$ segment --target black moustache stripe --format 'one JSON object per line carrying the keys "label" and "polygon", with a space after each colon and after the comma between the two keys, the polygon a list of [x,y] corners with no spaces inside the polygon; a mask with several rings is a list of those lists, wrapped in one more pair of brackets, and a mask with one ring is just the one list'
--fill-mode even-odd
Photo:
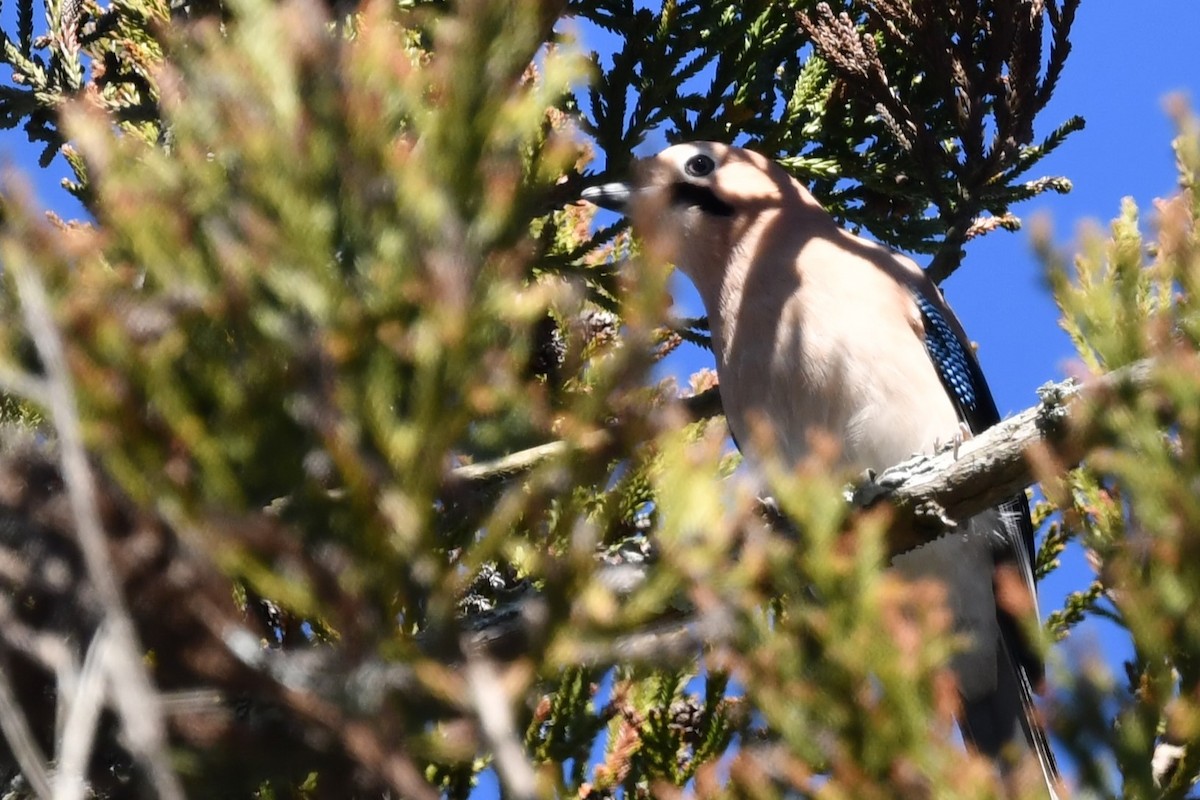
{"label": "black moustache stripe", "polygon": [[718,198],[711,189],[684,182],[672,184],[672,204],[674,205],[699,208],[704,213],[717,216],[733,216],[734,210],[731,205]]}

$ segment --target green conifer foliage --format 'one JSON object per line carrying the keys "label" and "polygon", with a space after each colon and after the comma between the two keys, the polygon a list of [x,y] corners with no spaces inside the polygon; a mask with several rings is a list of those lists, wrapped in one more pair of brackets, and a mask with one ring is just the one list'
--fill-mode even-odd
{"label": "green conifer foliage", "polygon": [[[92,797],[467,797],[489,771],[507,796],[1043,797],[1037,780],[1003,788],[989,765],[954,743],[953,638],[938,585],[906,586],[884,569],[911,519],[884,506],[854,509],[820,455],[796,472],[766,464],[774,511],[735,469],[710,374],[693,375],[687,391],[657,377],[656,363],[684,341],[706,343],[705,322],[671,317],[666,265],[646,263],[621,225],[599,230],[579,191],[628,172],[634,148],[650,138],[733,140],[784,161],[849,225],[923,255],[938,279],[958,268],[971,238],[1020,225],[1012,206],[1070,181],[1029,172],[1083,122],[1041,118],[1066,61],[1077,1],[634,3],[617,0],[316,3],[312,0],[16,4],[16,28],[3,34],[0,121],[68,159],[90,220],[44,219],[14,180],[5,180],[0,238],[0,386],[5,391],[0,456],[0,779],[15,798],[71,785]],[[1196,549],[1197,332],[1197,122],[1179,108],[1181,193],[1160,206],[1152,245],[1127,207],[1109,236],[1087,236],[1072,266],[1042,237],[1065,324],[1090,372],[1108,373],[1031,457],[1046,496],[1040,575],[1068,545],[1088,548],[1098,575],[1050,619],[1059,639],[1090,614],[1114,619],[1137,654],[1120,681],[1070,648],[1054,652],[1048,724],[1079,763],[1078,785],[1106,796],[1185,797],[1198,772]],[[583,52],[576,31],[600,28],[613,44],[604,57]]]}

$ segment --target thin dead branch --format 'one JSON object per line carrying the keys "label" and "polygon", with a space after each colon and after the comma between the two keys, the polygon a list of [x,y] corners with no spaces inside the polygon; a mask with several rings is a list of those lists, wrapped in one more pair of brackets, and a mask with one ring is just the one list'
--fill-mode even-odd
{"label": "thin dead branch", "polygon": [[512,710],[510,698],[496,664],[489,659],[468,650],[465,674],[471,700],[479,720],[480,729],[489,743],[499,773],[510,796],[517,798],[532,798],[536,796],[536,773],[526,754]]}
{"label": "thin dead branch", "polygon": [[4,671],[0,669],[0,728],[24,776],[37,797],[47,800],[52,797],[52,792],[46,759],[40,750],[25,715],[18,702],[12,685]]}
{"label": "thin dead branch", "polygon": [[170,765],[165,726],[158,698],[145,666],[142,648],[115,577],[97,507],[95,485],[85,451],[72,384],[61,339],[53,321],[49,300],[37,275],[26,265],[14,262],[7,265],[14,275],[24,320],[45,370],[44,384],[46,405],[58,436],[62,475],[88,577],[95,588],[112,639],[111,672],[108,688],[132,751],[147,770],[158,795],[165,800],[184,800],[182,785]]}

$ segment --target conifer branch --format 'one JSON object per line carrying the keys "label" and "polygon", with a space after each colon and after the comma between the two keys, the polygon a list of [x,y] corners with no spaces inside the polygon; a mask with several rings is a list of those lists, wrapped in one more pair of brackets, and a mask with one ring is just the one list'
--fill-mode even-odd
{"label": "conifer branch", "polygon": [[[898,533],[899,538],[893,542],[893,551],[899,553],[937,537],[953,526],[952,520],[968,518],[1023,490],[1038,479],[1027,455],[1033,448],[1050,447],[1061,465],[1072,467],[1083,457],[1083,447],[1069,436],[1075,403],[1096,400],[1123,388],[1145,386],[1155,365],[1152,361],[1142,361],[1080,384],[1072,380],[1047,384],[1039,390],[1041,401],[974,437],[935,455],[922,455],[873,475],[850,492],[854,503],[864,506],[885,500],[912,513],[916,525],[911,534]],[[569,451],[568,443],[557,440],[491,461],[452,469],[451,477],[468,482],[488,482],[498,479],[513,479]],[[695,420],[721,414],[717,387],[681,400]]]}

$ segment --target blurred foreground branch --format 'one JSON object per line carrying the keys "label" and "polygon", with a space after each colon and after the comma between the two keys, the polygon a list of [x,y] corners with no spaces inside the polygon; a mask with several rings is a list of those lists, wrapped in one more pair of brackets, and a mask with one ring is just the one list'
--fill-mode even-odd
{"label": "blurred foreground branch", "polygon": [[[342,648],[319,648],[290,652],[264,647],[262,633],[253,632],[229,602],[228,584],[163,523],[134,512],[113,486],[103,481],[97,487],[95,531],[111,554],[110,580],[123,589],[132,619],[150,650],[167,653],[163,638],[183,636],[182,629],[205,632],[189,646],[193,654],[182,663],[159,666],[157,701],[201,686],[213,700],[199,708],[168,709],[173,734],[195,739],[204,725],[262,725],[252,718],[267,712],[281,717],[290,736],[311,741],[315,729],[332,735],[333,753],[323,752],[325,775],[339,773],[332,763],[347,759],[408,796],[420,796],[426,788],[415,765],[396,743],[387,744],[370,734],[362,720],[378,711],[371,701],[402,685],[408,693],[421,691],[415,670],[367,658],[357,662]],[[902,511],[893,524],[889,549],[896,553],[944,533],[950,520],[968,517],[1053,472],[1036,472],[1029,454],[1046,450],[1058,472],[1072,466],[1085,450],[1071,432],[1082,406],[1146,385],[1156,365],[1150,359],[1080,384],[1071,381],[1045,386],[1040,403],[959,446],[891,468],[855,490],[854,501],[861,506],[889,500]],[[70,483],[41,445],[0,456],[0,513],[11,521],[8,531],[38,530],[45,547],[86,571],[86,562],[74,548],[79,545],[78,517],[61,511],[69,505]],[[731,641],[736,623],[716,610],[672,603],[652,621],[605,642],[597,641],[575,652],[575,660],[597,668],[618,664],[687,664],[699,650]],[[545,625],[545,597],[529,582],[487,612],[468,612],[462,623],[465,633],[455,660],[477,667],[527,653]],[[29,541],[13,532],[0,550],[3,582],[11,597],[38,597],[37,606],[86,606],[86,594],[96,590],[91,579],[47,584],[49,551],[38,556],[29,551]],[[508,753],[505,769],[511,783],[529,788],[529,766],[512,747],[513,728],[500,705],[482,704],[482,685],[496,683],[490,672],[476,674],[473,729]],[[654,555],[645,545],[608,553],[593,578],[616,596],[630,596],[649,581]],[[513,480],[555,456],[561,448],[552,443],[450,474],[463,482]],[[108,651],[116,644],[103,615],[64,614],[78,629],[73,638],[102,636]],[[33,644],[14,641],[22,625],[4,624],[4,651],[41,652]],[[45,720],[21,721],[18,707],[10,703],[3,713],[7,728],[44,728]],[[713,412],[713,394],[685,402],[699,416]],[[232,713],[248,696],[254,709],[249,724]],[[5,604],[7,622],[16,623],[19,611]],[[79,762],[79,754],[69,759],[66,740],[60,746],[65,761]],[[69,686],[59,686],[60,703],[70,696]],[[42,670],[55,671],[45,657],[37,659]],[[85,712],[79,717],[94,726],[97,715]],[[114,664],[110,651],[100,668]],[[28,670],[15,675],[26,686]],[[35,776],[46,772],[36,767],[25,771]],[[163,617],[162,608],[174,608],[173,616]]]}

